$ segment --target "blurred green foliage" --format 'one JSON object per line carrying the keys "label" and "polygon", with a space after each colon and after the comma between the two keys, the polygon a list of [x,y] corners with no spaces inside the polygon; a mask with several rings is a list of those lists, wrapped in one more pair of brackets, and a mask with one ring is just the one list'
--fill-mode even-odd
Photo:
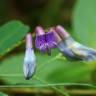
{"label": "blurred green foliage", "polygon": [[9,96],[5,94],[1,92],[0,92],[0,96]]}
{"label": "blurred green foliage", "polygon": [[[61,21],[60,14],[61,10],[60,12],[61,6],[61,4],[65,1],[63,0],[59,0],[55,1],[57,0],[53,0],[49,2],[42,15],[41,16],[40,20],[41,24],[45,26],[46,27],[53,26],[57,24],[57,22],[60,22]],[[53,8],[53,6],[54,6],[54,7]],[[58,18],[58,19],[57,20],[57,18]],[[46,22],[45,23],[45,21],[46,21]]]}
{"label": "blurred green foliage", "polygon": [[73,32],[75,37],[82,43],[89,46],[96,48],[96,0],[78,0],[78,2],[76,4],[73,17],[73,24],[74,32]]}

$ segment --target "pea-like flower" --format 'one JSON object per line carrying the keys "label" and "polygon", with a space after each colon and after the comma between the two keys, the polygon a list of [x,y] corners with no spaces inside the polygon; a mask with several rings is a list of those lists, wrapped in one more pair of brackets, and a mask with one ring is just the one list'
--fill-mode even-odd
{"label": "pea-like flower", "polygon": [[36,26],[36,41],[35,42],[36,48],[43,52],[48,52],[49,56],[51,53],[51,49],[56,47],[56,43],[55,38],[53,31],[49,30],[49,31],[45,33],[44,29],[42,27],[38,26],[37,28]]}
{"label": "pea-like flower", "polygon": [[36,59],[35,54],[33,48],[32,41],[32,37],[30,32],[28,35],[27,33],[26,40],[26,50],[24,59],[24,63],[23,67],[24,75],[26,79],[30,79],[33,75],[35,71],[36,67]]}
{"label": "pea-like flower", "polygon": [[[63,54],[64,55],[69,58],[73,60],[78,60],[91,61],[96,60],[96,50],[93,49],[89,47],[87,47],[79,43],[73,39],[70,35],[62,26],[58,25],[59,26],[56,26],[55,30],[55,34],[58,34],[56,35],[57,37],[56,37],[58,42],[59,42],[57,45],[58,48]],[[62,39],[61,42],[58,38],[58,36]]]}

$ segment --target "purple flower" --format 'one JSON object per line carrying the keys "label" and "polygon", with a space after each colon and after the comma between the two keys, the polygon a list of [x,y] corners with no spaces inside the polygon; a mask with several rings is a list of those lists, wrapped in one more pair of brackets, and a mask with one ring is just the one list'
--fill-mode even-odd
{"label": "purple flower", "polygon": [[24,63],[23,67],[24,75],[26,79],[30,79],[33,75],[35,71],[36,67],[36,59],[33,48],[32,43],[32,37],[30,33],[26,36],[26,50],[24,59]]}
{"label": "purple flower", "polygon": [[51,49],[56,47],[56,43],[54,33],[52,30],[49,30],[46,34],[43,28],[39,26],[37,27],[36,28],[36,43],[35,41],[36,48],[43,52],[48,52],[50,54],[51,53]]}

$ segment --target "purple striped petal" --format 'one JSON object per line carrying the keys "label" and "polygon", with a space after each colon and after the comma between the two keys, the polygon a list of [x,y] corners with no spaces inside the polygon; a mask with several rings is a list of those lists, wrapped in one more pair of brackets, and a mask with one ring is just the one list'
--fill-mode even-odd
{"label": "purple striped petal", "polygon": [[48,45],[49,48],[55,48],[57,44],[56,43],[56,39],[53,32],[47,32],[46,35],[46,41]]}
{"label": "purple striped petal", "polygon": [[56,47],[56,42],[55,37],[53,31],[50,30],[49,32],[45,33],[45,32],[42,27],[38,26],[40,27],[36,27],[36,41],[35,42],[36,48],[43,52],[46,52],[51,53],[51,49]]}
{"label": "purple striped petal", "polygon": [[46,44],[45,37],[45,33],[44,29],[40,26],[37,26],[35,30],[36,32],[36,39],[35,44],[36,48],[42,51],[43,52],[47,51],[46,50]]}
{"label": "purple striped petal", "polygon": [[40,36],[36,36],[36,41],[35,42],[36,48],[42,51],[43,52],[47,51],[46,50],[46,46],[45,35],[38,35]]}

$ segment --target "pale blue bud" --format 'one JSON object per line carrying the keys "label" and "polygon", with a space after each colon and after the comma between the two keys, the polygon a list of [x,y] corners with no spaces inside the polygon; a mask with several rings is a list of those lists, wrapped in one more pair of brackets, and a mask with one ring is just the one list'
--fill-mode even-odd
{"label": "pale blue bud", "polygon": [[23,67],[24,75],[26,79],[30,79],[33,75],[35,71],[36,67],[36,59],[34,51],[32,47],[32,39],[31,41],[32,37],[31,34],[28,34],[26,40],[26,50],[24,59],[24,63]]}

